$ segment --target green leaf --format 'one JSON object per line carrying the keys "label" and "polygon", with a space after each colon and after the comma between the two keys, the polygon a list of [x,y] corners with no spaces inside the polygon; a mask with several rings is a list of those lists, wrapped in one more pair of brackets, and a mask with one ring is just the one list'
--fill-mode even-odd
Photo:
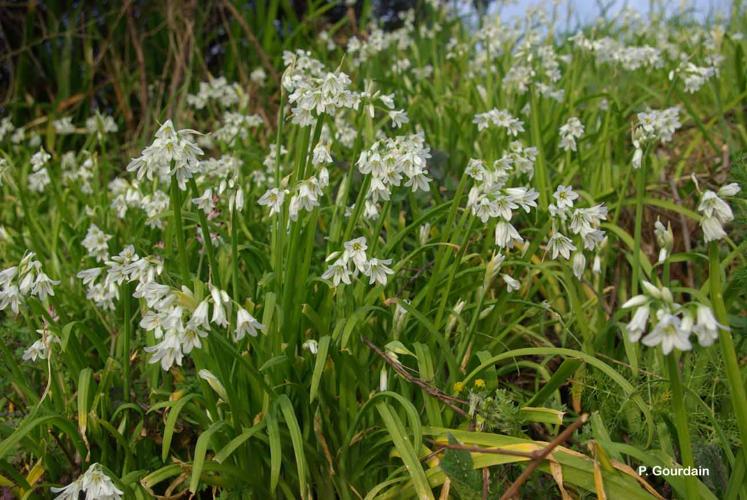
{"label": "green leaf", "polygon": [[277,403],[281,410],[288,428],[293,446],[299,480],[300,498],[306,498],[308,493],[307,488],[306,471],[307,467],[304,452],[304,442],[302,434],[291,403],[286,395],[282,395],[278,398]]}
{"label": "green leaf", "polygon": [[526,404],[526,406],[534,406],[543,404],[558,388],[564,384],[583,363],[580,359],[572,358],[566,358],[561,364],[548,381],[534,395]]}
{"label": "green leaf", "polygon": [[310,403],[316,399],[318,392],[318,388],[327,358],[331,337],[326,335],[319,340],[318,350],[316,356],[315,364],[312,375],[310,390]]}
{"label": "green leaf", "polygon": [[[455,449],[446,449],[439,465],[441,469],[449,478],[452,486],[456,491],[461,500],[476,500],[481,498],[482,480],[480,473],[474,469],[474,465],[470,451]],[[450,433],[448,439],[449,444],[453,445],[460,444]]]}
{"label": "green leaf", "polygon": [[213,424],[198,437],[195,449],[190,482],[189,489],[193,494],[197,492],[200,480],[200,476],[202,472],[205,462],[207,450],[212,435],[222,427],[228,425],[222,421],[218,421]]}
{"label": "green leaf", "polygon": [[175,428],[180,412],[190,400],[196,397],[196,394],[188,394],[173,403],[165,424],[162,446],[162,451],[161,458],[164,463],[167,460],[171,443],[172,441]]}
{"label": "green leaf", "polygon": [[278,422],[272,412],[268,412],[265,417],[267,427],[270,450],[270,493],[274,495],[278,485],[282,460],[282,446]]}
{"label": "green leaf", "polygon": [[376,407],[392,439],[394,445],[400,455],[413,482],[418,499],[433,499],[434,497],[424,471],[421,465],[412,443],[407,439],[405,430],[397,415],[392,411],[390,406],[383,402],[378,402]]}

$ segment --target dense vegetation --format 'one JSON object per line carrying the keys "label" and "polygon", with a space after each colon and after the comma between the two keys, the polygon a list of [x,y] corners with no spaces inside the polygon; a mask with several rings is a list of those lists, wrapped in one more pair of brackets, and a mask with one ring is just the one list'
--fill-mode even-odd
{"label": "dense vegetation", "polygon": [[7,83],[0,118],[0,487],[6,497],[173,498],[488,498],[541,495],[562,498],[747,498],[747,400],[744,383],[747,321],[747,195],[747,89],[745,63],[747,16],[738,1],[724,20],[623,12],[568,32],[564,9],[531,11],[512,23],[456,2],[416,2],[415,9],[384,15],[368,2],[226,2],[113,2],[105,8],[52,2],[2,6],[2,80]]}

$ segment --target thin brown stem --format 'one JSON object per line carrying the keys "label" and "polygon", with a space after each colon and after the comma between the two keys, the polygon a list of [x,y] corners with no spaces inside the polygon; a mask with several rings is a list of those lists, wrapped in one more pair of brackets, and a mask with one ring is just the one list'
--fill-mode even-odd
{"label": "thin brown stem", "polygon": [[511,485],[501,497],[501,500],[507,500],[517,498],[521,485],[526,482],[534,471],[555,448],[570,438],[572,434],[582,426],[588,419],[588,414],[582,414],[580,418],[570,425],[537,454],[534,459],[521,474]]}

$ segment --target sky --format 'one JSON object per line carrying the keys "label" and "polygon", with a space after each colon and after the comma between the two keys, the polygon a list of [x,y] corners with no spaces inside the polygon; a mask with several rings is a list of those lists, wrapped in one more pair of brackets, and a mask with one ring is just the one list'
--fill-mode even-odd
{"label": "sky", "polygon": [[[599,4],[610,5],[609,13],[619,12],[626,5],[642,13],[650,12],[651,0],[564,0],[560,8],[561,18],[565,17],[566,5],[571,5],[575,13],[574,17],[582,24],[596,18],[601,11]],[[663,4],[668,13],[675,13],[684,6],[692,9],[697,18],[704,20],[719,12],[724,16],[728,15],[731,5],[731,0],[696,0],[678,1],[656,0],[655,3],[657,12]],[[548,0],[508,0],[510,4],[501,7],[501,17],[506,20],[516,16],[521,17],[527,7],[543,4],[548,6],[552,3]],[[500,2],[496,2],[491,6],[491,10],[495,9]]]}

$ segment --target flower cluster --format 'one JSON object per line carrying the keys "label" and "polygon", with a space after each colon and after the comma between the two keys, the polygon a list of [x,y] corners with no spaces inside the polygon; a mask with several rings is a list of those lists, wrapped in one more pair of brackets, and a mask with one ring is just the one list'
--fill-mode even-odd
{"label": "flower cluster", "polygon": [[210,135],[216,139],[224,143],[229,144],[237,138],[243,140],[247,138],[249,129],[256,128],[263,124],[263,120],[259,115],[253,114],[247,115],[237,112],[226,111],[223,116],[223,123]]}
{"label": "flower cluster", "polygon": [[50,332],[48,323],[45,320],[41,329],[37,329],[36,332],[41,335],[41,338],[36,341],[24,351],[22,358],[25,361],[35,362],[39,359],[45,360],[49,357],[50,350],[53,343],[60,344],[61,342],[58,336]]}
{"label": "flower cluster", "polygon": [[313,125],[316,121],[315,117],[325,113],[334,117],[338,110],[345,108],[356,109],[360,106],[360,94],[350,89],[351,81],[347,74],[340,71],[332,72],[326,72],[321,62],[312,58],[308,52],[301,50],[294,52],[285,51],[283,57],[286,68],[282,81],[283,87],[288,93],[288,102],[292,105],[293,123],[303,126]]}
{"label": "flower cluster", "polygon": [[91,224],[88,229],[86,236],[81,243],[86,250],[89,256],[95,258],[97,261],[102,262],[106,261],[109,257],[108,246],[108,241],[113,237],[105,233],[97,226],[95,224]]}
{"label": "flower cluster", "polygon": [[41,301],[45,301],[48,296],[54,296],[53,286],[59,285],[59,281],[50,279],[42,269],[41,263],[36,259],[34,252],[27,252],[21,260],[19,264],[0,271],[0,311],[10,308],[14,314],[19,314],[20,305],[24,297],[35,296]]}
{"label": "flower cluster", "polygon": [[677,105],[663,110],[654,110],[638,113],[638,125],[633,129],[632,140],[635,150],[632,162],[634,168],[640,168],[643,154],[643,147],[649,144],[660,142],[665,143],[671,141],[675,131],[681,127],[681,123],[679,117],[680,109]]}
{"label": "flower cluster", "polygon": [[576,151],[576,140],[583,136],[584,132],[584,126],[577,117],[571,117],[565,124],[561,126],[559,130],[560,140],[560,148],[566,151]]}
{"label": "flower cluster", "polygon": [[104,261],[105,267],[94,267],[80,271],[77,275],[87,289],[86,294],[87,298],[95,303],[99,308],[114,310],[114,300],[119,298],[119,288],[123,283],[137,281],[136,294],[153,282],[163,272],[163,262],[156,256],[139,257],[132,245],[127,245],[119,254]]}
{"label": "flower cluster", "polygon": [[572,38],[576,47],[594,54],[598,63],[617,64],[627,71],[634,71],[640,69],[658,68],[664,66],[664,61],[661,52],[658,48],[647,45],[635,46],[628,46],[618,41],[608,37],[604,37],[597,40],[590,40],[581,32],[580,32]]}
{"label": "flower cluster", "polygon": [[500,159],[495,161],[492,168],[488,168],[483,160],[475,159],[470,160],[465,170],[465,174],[472,178],[476,184],[469,190],[467,206],[475,216],[485,223],[494,218],[498,219],[495,229],[495,241],[497,246],[501,248],[509,248],[516,244],[522,243],[523,239],[511,222],[515,210],[521,209],[528,214],[532,208],[536,208],[536,201],[539,195],[533,188],[522,186],[510,187],[507,183],[512,176],[522,174],[533,165],[536,152],[533,148],[523,148],[519,142],[512,143],[511,151]]}
{"label": "flower cluster", "polygon": [[51,181],[46,165],[51,157],[46,151],[42,148],[31,157],[30,161],[32,169],[32,173],[28,175],[28,184],[30,190],[39,193],[44,192],[47,186]]}
{"label": "flower cluster", "polygon": [[93,187],[91,183],[95,175],[94,173],[97,167],[92,156],[88,156],[79,164],[74,152],[70,151],[63,154],[61,161],[62,173],[62,179],[65,186],[76,187],[84,194],[93,194]]}
{"label": "flower cluster", "polygon": [[51,491],[57,494],[56,500],[79,500],[84,492],[84,500],[119,500],[124,494],[112,481],[107,475],[99,463],[93,463],[86,471],[83,475],[68,485],[60,488],[52,487]]}
{"label": "flower cluster", "polygon": [[116,215],[119,219],[124,219],[129,208],[137,208],[143,210],[147,216],[146,225],[150,227],[163,229],[165,226],[164,218],[169,206],[169,196],[163,191],[156,189],[151,194],[143,194],[140,190],[139,182],[136,180],[129,181],[121,177],[110,181],[109,188],[112,198],[111,206],[114,210]]}
{"label": "flower cluster", "polygon": [[706,82],[718,74],[718,68],[714,66],[710,66],[706,67],[698,66],[691,62],[683,61],[675,71],[670,72],[669,79],[672,80],[676,74],[680,76],[683,80],[685,85],[685,91],[688,93],[694,93],[701,89]]}
{"label": "flower cluster", "polygon": [[57,134],[62,135],[67,135],[75,133],[75,127],[72,121],[72,117],[67,116],[53,121],[53,126]]}
{"label": "flower cluster", "polygon": [[327,257],[327,262],[334,260],[322,276],[322,279],[332,280],[333,286],[338,287],[340,283],[351,284],[351,279],[361,273],[369,278],[369,284],[377,283],[383,286],[388,282],[388,276],[395,272],[389,267],[391,259],[368,258],[366,254],[367,244],[365,237],[360,237],[344,243],[344,249],[341,256],[338,251]]}
{"label": "flower cluster", "polygon": [[[552,232],[547,244],[547,250],[551,255],[551,259],[556,259],[560,256],[567,260],[572,259],[573,273],[580,280],[586,267],[586,258],[582,250],[596,251],[604,244],[605,233],[600,228],[601,222],[607,218],[608,211],[604,203],[585,208],[575,208],[575,202],[580,196],[569,186],[559,185],[553,195],[555,202],[548,207],[552,220]],[[573,240],[564,234],[569,232],[576,237]],[[594,271],[598,270],[597,259],[595,259]]]}
{"label": "flower cluster", "polygon": [[393,187],[399,187],[404,182],[404,186],[410,187],[414,193],[419,190],[424,191],[429,191],[430,179],[427,172],[427,160],[431,157],[430,150],[422,134],[411,134],[392,138],[388,138],[377,141],[367,150],[362,152],[356,163],[358,170],[365,175],[370,174],[371,178],[369,190],[366,194],[366,217],[371,218],[378,215],[377,203],[382,200],[389,200]]}
{"label": "flower cluster", "polygon": [[478,130],[481,131],[486,129],[491,125],[500,128],[504,128],[510,136],[515,137],[520,133],[524,131],[524,126],[522,121],[509,113],[508,111],[495,108],[483,113],[479,113],[474,116],[473,123],[477,124]]}
{"label": "flower cluster", "polygon": [[113,117],[109,115],[103,114],[97,110],[95,113],[86,120],[86,130],[88,134],[96,137],[99,141],[107,134],[115,133],[118,131],[118,127]]}
{"label": "flower cluster", "polygon": [[[650,347],[661,345],[666,356],[675,348],[681,351],[692,350],[692,345],[689,338],[694,333],[697,337],[700,345],[706,347],[712,345],[717,338],[719,329],[728,331],[728,327],[718,323],[710,307],[696,302],[686,306],[674,302],[671,291],[665,287],[657,287],[646,281],[642,282],[644,293],[633,297],[623,304],[622,309],[635,309],[632,319],[624,328],[631,343],[640,341]],[[648,330],[649,332],[645,337],[641,338]]]}
{"label": "flower cluster", "polygon": [[204,153],[195,143],[191,141],[191,136],[197,132],[190,130],[176,130],[171,120],[167,120],[155,134],[155,139],[152,144],[143,150],[141,156],[132,160],[127,167],[128,172],[136,171],[138,180],[146,177],[151,180],[157,177],[163,184],[167,184],[174,175],[176,179],[180,190],[186,190],[186,183],[199,169],[200,163],[198,157]]}
{"label": "flower cluster", "polygon": [[[164,285],[153,282],[132,294],[144,300],[148,308],[138,325],[143,329],[151,332],[159,343],[144,349],[152,354],[149,363],[159,363],[164,371],[169,371],[174,364],[181,366],[184,355],[189,354],[193,349],[202,347],[201,339],[207,337],[212,325],[222,328],[228,327],[231,314],[231,300],[227,293],[211,285],[209,296],[201,300],[197,299],[191,291],[185,287],[176,290]],[[238,307],[233,337],[235,341],[240,341],[247,334],[254,336],[266,327],[260,323],[243,307]]]}
{"label": "flower cluster", "polygon": [[209,219],[218,216],[217,205],[220,200],[226,200],[230,211],[242,211],[244,206],[244,192],[240,180],[241,161],[237,157],[227,154],[217,158],[209,158],[200,162],[199,174],[197,178],[200,184],[209,184],[213,186],[206,189],[201,197],[191,200],[207,214]]}
{"label": "flower cluster", "polygon": [[704,235],[705,242],[708,242],[722,239],[727,236],[722,226],[733,220],[734,216],[730,206],[722,197],[729,197],[734,196],[740,191],[740,187],[735,183],[731,183],[720,188],[717,193],[707,189],[702,195],[698,206],[698,210],[703,217],[700,222]]}
{"label": "flower cluster", "polygon": [[222,107],[227,108],[238,103],[240,99],[241,89],[237,83],[229,83],[224,76],[217,78],[213,78],[208,81],[200,82],[198,93],[187,95],[187,103],[194,108],[199,110],[204,108],[211,101],[217,101]]}

